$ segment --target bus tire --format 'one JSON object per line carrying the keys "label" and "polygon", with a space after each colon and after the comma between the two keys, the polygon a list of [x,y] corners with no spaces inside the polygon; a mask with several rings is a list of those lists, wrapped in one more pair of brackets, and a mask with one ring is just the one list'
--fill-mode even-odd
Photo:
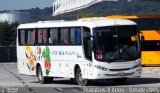
{"label": "bus tire", "polygon": [[76,84],[77,84],[76,79],[74,78],[70,78],[71,82],[71,83]]}
{"label": "bus tire", "polygon": [[75,78],[77,83],[82,86],[85,86],[89,84],[89,80],[85,79],[83,79],[81,69],[79,67],[76,71],[76,75]]}
{"label": "bus tire", "polygon": [[41,84],[49,83],[53,81],[53,77],[47,77],[43,76],[42,69],[39,65],[38,70],[38,76],[37,74],[38,79]]}
{"label": "bus tire", "polygon": [[127,78],[117,78],[112,80],[117,84],[124,84],[127,80]]}

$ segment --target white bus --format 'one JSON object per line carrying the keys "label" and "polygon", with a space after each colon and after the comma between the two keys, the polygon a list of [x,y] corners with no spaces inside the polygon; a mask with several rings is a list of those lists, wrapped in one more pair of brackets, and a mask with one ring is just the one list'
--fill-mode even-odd
{"label": "white bus", "polygon": [[17,43],[17,50],[18,70],[20,74],[33,75],[37,76],[40,83],[46,83],[50,82],[55,78],[62,77],[67,78],[71,78],[72,81],[77,83],[80,85],[87,85],[91,80],[104,79],[113,79],[117,83],[123,84],[129,77],[141,77],[141,56],[140,37],[139,32],[137,28],[137,24],[129,20],[115,19],[94,19],[92,20],[88,20],[66,21],[45,21],[34,23],[21,24],[18,28]]}

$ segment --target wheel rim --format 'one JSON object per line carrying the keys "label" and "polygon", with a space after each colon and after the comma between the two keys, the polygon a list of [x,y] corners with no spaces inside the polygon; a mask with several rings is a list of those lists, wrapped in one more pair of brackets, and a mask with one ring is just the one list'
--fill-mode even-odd
{"label": "wheel rim", "polygon": [[81,71],[78,76],[78,80],[80,84],[83,84],[87,82],[85,81],[87,80],[83,79]]}

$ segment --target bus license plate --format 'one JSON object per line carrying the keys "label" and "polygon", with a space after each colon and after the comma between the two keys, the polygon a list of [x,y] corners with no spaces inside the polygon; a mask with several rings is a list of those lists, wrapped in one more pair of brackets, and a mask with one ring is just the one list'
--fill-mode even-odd
{"label": "bus license plate", "polygon": [[118,71],[117,76],[124,76],[126,74],[123,72],[119,72]]}

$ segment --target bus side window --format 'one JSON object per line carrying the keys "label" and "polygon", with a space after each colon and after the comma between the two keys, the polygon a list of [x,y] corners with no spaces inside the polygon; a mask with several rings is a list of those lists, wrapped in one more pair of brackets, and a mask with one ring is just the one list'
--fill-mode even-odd
{"label": "bus side window", "polygon": [[61,28],[61,33],[60,44],[63,45],[68,45],[69,44],[68,40],[69,41],[68,33],[69,29],[67,28]]}
{"label": "bus side window", "polygon": [[31,43],[31,30],[27,30],[27,34],[26,32],[27,38],[27,45],[30,45]]}
{"label": "bus side window", "polygon": [[[23,30],[21,34],[21,39],[23,39],[22,42],[23,40],[23,45],[26,45],[24,44],[29,45],[35,45],[36,42],[35,39],[36,41],[35,36],[35,32],[37,32],[33,29],[28,29],[27,31],[26,29],[24,33]],[[26,34],[24,35],[22,35],[22,34]]]}
{"label": "bus side window", "polygon": [[142,51],[160,51],[160,41],[159,40],[155,40],[149,41],[145,40],[147,41],[143,42],[142,49]]}
{"label": "bus side window", "polygon": [[48,38],[47,40],[48,36],[48,30],[47,29],[43,29],[43,38],[42,36],[43,40],[43,45],[49,44],[48,43]]}
{"label": "bus side window", "polygon": [[42,33],[43,30],[42,29],[38,29],[38,44],[42,44],[42,37],[43,31]]}
{"label": "bus side window", "polygon": [[58,43],[58,29],[50,29],[49,34],[50,34],[49,43],[50,44],[57,45]]}
{"label": "bus side window", "polygon": [[70,41],[70,45],[75,45],[75,28],[71,28],[70,31],[69,36],[70,38],[69,43]]}
{"label": "bus side window", "polygon": [[90,48],[88,44],[90,44],[87,42],[91,41],[90,33],[91,34],[90,28],[84,27],[83,28],[83,43],[85,56],[87,59],[92,60],[92,55],[90,50],[92,50],[87,48]]}
{"label": "bus side window", "polygon": [[82,28],[79,27],[75,28],[75,40],[76,42],[75,41],[76,45],[81,45],[81,29]]}
{"label": "bus side window", "polygon": [[25,45],[25,30],[19,30],[19,45]]}
{"label": "bus side window", "polygon": [[31,32],[31,45],[35,45],[35,30],[34,30],[32,31]]}

